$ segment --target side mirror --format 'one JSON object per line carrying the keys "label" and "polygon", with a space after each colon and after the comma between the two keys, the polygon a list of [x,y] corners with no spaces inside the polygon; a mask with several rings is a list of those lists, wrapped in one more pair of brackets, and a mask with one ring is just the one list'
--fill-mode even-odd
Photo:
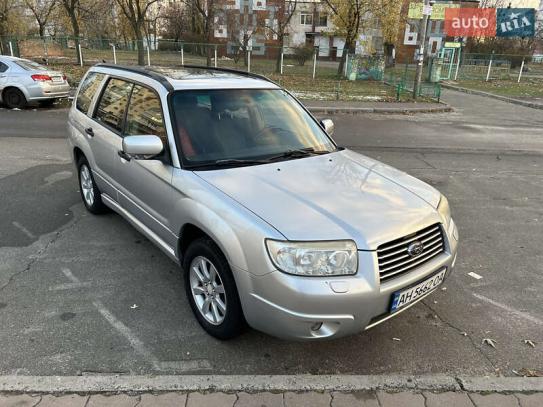
{"label": "side mirror", "polygon": [[158,136],[152,135],[137,135],[135,136],[127,136],[123,138],[122,145],[122,152],[129,156],[134,156],[136,159],[139,156],[155,156],[161,153],[164,147],[162,141]]}
{"label": "side mirror", "polygon": [[328,135],[332,136],[334,132],[335,127],[334,122],[330,119],[322,119],[320,123],[322,128],[325,130]]}

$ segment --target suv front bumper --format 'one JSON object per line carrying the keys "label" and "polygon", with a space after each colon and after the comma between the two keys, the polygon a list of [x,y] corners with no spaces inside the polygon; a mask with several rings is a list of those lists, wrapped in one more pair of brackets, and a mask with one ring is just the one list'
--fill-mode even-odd
{"label": "suv front bumper", "polygon": [[431,292],[393,313],[389,313],[392,294],[423,280],[446,267],[448,277],[453,270],[456,259],[458,241],[453,236],[459,236],[452,221],[449,230],[446,234],[448,243],[445,252],[412,271],[380,284],[377,255],[375,251],[359,251],[359,271],[355,276],[323,278],[294,276],[277,271],[261,276],[256,276],[240,270],[236,270],[238,286],[246,319],[253,328],[283,339],[314,340],[341,337],[368,329],[400,313],[425,297]]}

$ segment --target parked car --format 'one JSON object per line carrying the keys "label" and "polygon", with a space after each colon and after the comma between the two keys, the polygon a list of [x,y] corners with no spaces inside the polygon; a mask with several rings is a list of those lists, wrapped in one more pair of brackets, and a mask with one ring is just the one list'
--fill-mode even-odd
{"label": "parked car", "polygon": [[65,75],[61,72],[51,70],[48,68],[30,60],[7,56],[0,56],[0,101],[10,108],[24,108],[27,104],[37,102],[44,104],[52,104],[56,99],[69,97],[70,86]]}
{"label": "parked car", "polygon": [[331,120],[317,121],[294,97],[274,83],[258,75],[223,69],[184,67],[180,69],[133,68],[99,64],[89,70],[81,84],[69,114],[69,146],[77,168],[82,199],[86,208],[95,215],[111,209],[123,216],[183,268],[187,298],[198,321],[209,334],[222,339],[236,337],[248,322],[251,327],[281,338],[310,340],[334,338],[363,331],[399,314],[434,291],[454,269],[459,235],[446,198],[432,187],[419,180],[368,157],[337,146],[331,137],[334,127]]}

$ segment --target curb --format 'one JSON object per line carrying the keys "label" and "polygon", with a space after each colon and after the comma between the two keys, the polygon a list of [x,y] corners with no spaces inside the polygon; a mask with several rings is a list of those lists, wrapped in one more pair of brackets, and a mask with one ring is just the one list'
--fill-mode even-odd
{"label": "curb", "polygon": [[442,83],[441,86],[444,88],[464,93],[482,96],[495,99],[509,103],[526,107],[543,110],[543,104],[539,104],[531,102],[498,95],[478,90],[475,90],[456,86]]}
{"label": "curb", "polygon": [[99,375],[101,376],[0,376],[0,393],[45,393],[49,394],[68,393],[111,393],[126,392],[137,393],[150,392],[193,391],[252,392],[273,391],[277,392],[292,391],[340,391],[344,392],[385,390],[390,391],[419,390],[437,391],[504,392],[543,392],[543,378],[465,377],[457,377],[442,375],[425,376],[379,375],[210,375],[148,376]]}
{"label": "curb", "polygon": [[367,107],[332,107],[310,106],[306,106],[311,113],[330,114],[344,113],[347,114],[373,113],[384,114],[398,114],[421,113],[441,113],[454,111],[452,107],[448,105],[444,105],[443,107],[435,107],[431,108],[427,107],[400,108],[392,107],[373,107],[375,108]]}

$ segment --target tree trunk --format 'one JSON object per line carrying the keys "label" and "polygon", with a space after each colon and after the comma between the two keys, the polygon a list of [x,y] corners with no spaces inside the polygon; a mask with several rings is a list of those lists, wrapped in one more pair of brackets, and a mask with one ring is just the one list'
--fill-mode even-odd
{"label": "tree trunk", "polygon": [[133,26],[137,42],[138,65],[143,66],[145,65],[145,57],[144,44],[142,30],[141,25],[136,22]]}
{"label": "tree trunk", "polygon": [[283,50],[284,43],[283,42],[283,37],[281,36],[277,39],[279,39],[279,43],[281,44],[281,48],[278,53],[276,59],[276,63],[275,72],[277,73],[281,73],[281,57]]}
{"label": "tree trunk", "polygon": [[80,44],[80,37],[79,39],[80,33],[79,24],[77,20],[77,18],[75,14],[75,10],[70,10],[72,11],[69,11],[75,43],[75,48],[77,63],[78,64],[80,65],[82,63],[80,54],[79,50]]}
{"label": "tree trunk", "polygon": [[45,24],[43,23],[38,22],[39,30],[39,35],[41,39],[44,39],[45,33]]}
{"label": "tree trunk", "polygon": [[351,53],[354,53],[354,41],[350,38],[346,40],[343,51],[338,68],[337,72],[339,77],[343,76],[345,67],[346,59],[347,55]]}

